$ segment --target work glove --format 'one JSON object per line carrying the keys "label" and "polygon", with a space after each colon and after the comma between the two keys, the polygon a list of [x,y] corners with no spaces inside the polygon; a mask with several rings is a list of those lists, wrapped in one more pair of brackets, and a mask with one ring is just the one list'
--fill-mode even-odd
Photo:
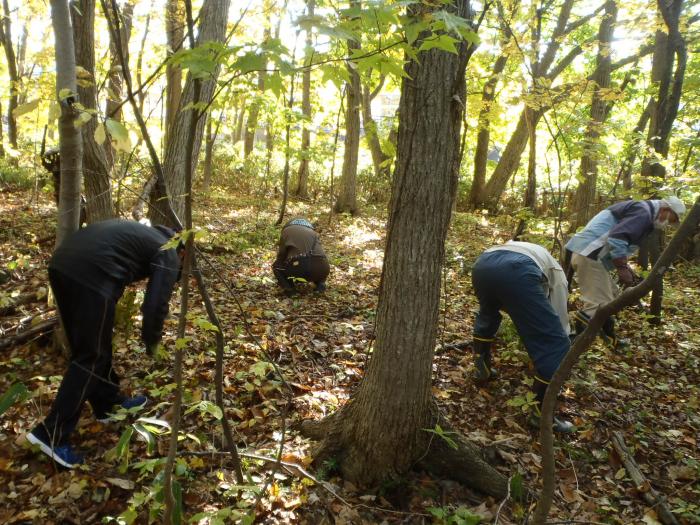
{"label": "work glove", "polygon": [[612,260],[617,272],[619,280],[624,287],[630,287],[635,286],[639,282],[639,278],[635,274],[629,266],[627,262],[627,257],[623,256]]}

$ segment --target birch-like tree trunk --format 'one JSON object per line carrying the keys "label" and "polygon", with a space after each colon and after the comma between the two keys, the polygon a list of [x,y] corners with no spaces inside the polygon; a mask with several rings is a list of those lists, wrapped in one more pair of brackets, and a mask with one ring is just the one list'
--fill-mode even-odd
{"label": "birch-like tree trunk", "polygon": [[80,131],[74,125],[77,113],[74,107],[77,95],[75,54],[68,0],[51,0],[51,14],[55,40],[56,82],[56,93],[61,109],[58,126],[60,146],[61,176],[56,239],[56,246],[59,246],[65,237],[78,229],[80,213],[80,193],[82,177],[82,143]]}

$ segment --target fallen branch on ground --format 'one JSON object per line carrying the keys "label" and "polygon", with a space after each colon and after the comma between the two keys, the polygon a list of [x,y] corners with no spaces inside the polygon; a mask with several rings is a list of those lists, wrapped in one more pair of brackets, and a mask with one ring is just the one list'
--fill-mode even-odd
{"label": "fallen branch on ground", "polygon": [[648,504],[657,509],[657,513],[662,522],[666,525],[678,525],[678,522],[666,503],[665,497],[657,492],[646,478],[637,465],[632,455],[626,445],[623,436],[619,431],[615,431],[611,440],[613,446],[620,458],[626,470],[635,484],[636,489],[641,493]]}
{"label": "fallen branch on ground", "polygon": [[3,350],[25,342],[35,336],[41,335],[52,332],[58,323],[58,317],[55,316],[38,323],[19,333],[9,336],[0,339],[0,350]]}

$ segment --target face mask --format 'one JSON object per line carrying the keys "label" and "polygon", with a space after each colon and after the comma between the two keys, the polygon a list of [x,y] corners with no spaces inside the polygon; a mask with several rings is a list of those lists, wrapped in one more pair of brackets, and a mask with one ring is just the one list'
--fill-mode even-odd
{"label": "face mask", "polygon": [[654,222],[654,228],[658,230],[665,229],[669,226],[669,223],[668,219],[662,220],[656,219]]}

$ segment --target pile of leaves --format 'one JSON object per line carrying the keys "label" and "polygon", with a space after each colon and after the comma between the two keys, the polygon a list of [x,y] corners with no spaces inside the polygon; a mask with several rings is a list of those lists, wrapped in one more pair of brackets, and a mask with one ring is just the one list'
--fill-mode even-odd
{"label": "pile of leaves", "polygon": [[[526,423],[531,409],[529,360],[510,322],[503,322],[494,359],[500,376],[486,388],[477,389],[470,379],[473,358],[469,350],[456,350],[448,344],[469,340],[477,304],[471,289],[469,266],[486,246],[506,240],[512,225],[507,220],[457,213],[448,241],[438,342],[434,364],[434,394],[454,427],[482,446],[490,461],[511,479],[511,499],[497,502],[450,481],[415,472],[369,491],[337,478],[333,462],[311,466],[314,443],[302,438],[297,426],[305,418],[323,418],[347,401],[359,382],[372,350],[373,328],[382,261],[385,218],[378,211],[362,218],[330,217],[304,204],[294,204],[291,213],[317,219],[322,241],[333,265],[327,292],[317,295],[309,287],[291,299],[279,292],[270,270],[280,229],[274,226],[276,211],[266,204],[214,193],[197,217],[199,260],[225,333],[225,414],[233,426],[244,464],[245,484],[236,484],[230,458],[222,451],[221,410],[214,403],[214,332],[193,285],[185,363],[185,404],[176,470],[184,521],[199,523],[361,523],[522,523],[533,508],[525,487],[538,489],[542,465],[536,431]],[[700,362],[700,268],[680,263],[667,279],[664,323],[658,327],[647,324],[645,303],[621,314],[620,331],[631,343],[627,351],[615,352],[599,341],[585,356],[561,396],[563,412],[578,425],[577,433],[557,440],[557,492],[552,517],[579,522],[658,523],[656,509],[648,507],[641,495],[650,487],[635,486],[610,443],[612,432],[620,431],[650,485],[663,494],[681,523],[700,523],[700,453],[698,449]],[[22,436],[47,413],[65,366],[65,356],[44,336],[4,349],[0,365],[0,473],[5,490],[0,493],[0,523],[88,523],[95,522],[144,523],[158,519],[162,506],[162,465],[167,451],[174,385],[170,369],[180,300],[174,293],[161,357],[148,356],[139,340],[139,308],[143,287],[134,287],[120,301],[114,341],[115,362],[127,393],[145,393],[151,401],[142,411],[121,412],[117,423],[99,424],[86,407],[72,442],[88,456],[85,467],[64,471],[28,447]],[[46,297],[46,266],[54,241],[41,238],[53,230],[55,210],[49,202],[28,203],[27,193],[3,193],[0,220],[0,265],[6,278],[0,286],[0,300],[9,303],[21,294],[36,292],[36,301],[21,305],[0,320],[1,339],[55,314]],[[451,437],[433,428],[442,440]]]}

